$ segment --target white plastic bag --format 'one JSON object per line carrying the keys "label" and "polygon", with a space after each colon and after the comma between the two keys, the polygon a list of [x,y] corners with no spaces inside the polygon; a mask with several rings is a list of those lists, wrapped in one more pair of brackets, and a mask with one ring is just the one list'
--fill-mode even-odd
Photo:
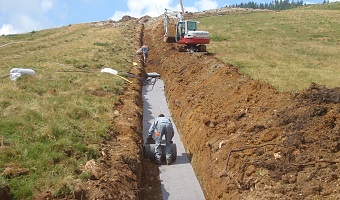
{"label": "white plastic bag", "polygon": [[14,81],[15,81],[20,77],[23,75],[29,75],[34,76],[36,75],[35,71],[31,69],[17,68],[12,68],[10,71],[10,79]]}
{"label": "white plastic bag", "polygon": [[102,72],[108,73],[116,75],[119,73],[117,71],[110,68],[105,68],[100,71]]}

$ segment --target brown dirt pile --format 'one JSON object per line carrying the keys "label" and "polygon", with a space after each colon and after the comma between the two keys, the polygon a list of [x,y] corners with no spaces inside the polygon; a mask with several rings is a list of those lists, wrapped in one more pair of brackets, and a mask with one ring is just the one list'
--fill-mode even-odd
{"label": "brown dirt pile", "polygon": [[235,67],[223,63],[210,55],[179,53],[176,44],[163,43],[163,22],[159,20],[147,24],[143,40],[150,48],[150,61],[146,68],[148,72],[155,71],[159,73],[164,81],[168,102],[183,142],[188,152],[191,156],[191,162],[207,199],[316,199],[336,199],[340,197],[339,181],[340,165],[340,88],[328,89],[313,83],[309,88],[296,94],[280,93],[269,84],[252,79],[239,73]]}

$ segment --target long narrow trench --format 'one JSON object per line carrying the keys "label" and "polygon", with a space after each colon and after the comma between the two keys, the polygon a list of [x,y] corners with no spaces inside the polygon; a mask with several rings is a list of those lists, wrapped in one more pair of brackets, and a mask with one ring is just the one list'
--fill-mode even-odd
{"label": "long narrow trench", "polygon": [[[158,167],[159,173],[159,178],[161,186],[162,197],[164,200],[169,199],[194,199],[196,200],[205,199],[203,192],[196,177],[192,167],[190,163],[179,134],[173,120],[172,120],[174,127],[175,134],[173,140],[173,141],[177,146],[177,158],[172,164],[168,166],[163,163]],[[148,130],[151,124],[155,117],[162,113],[163,114],[171,119],[171,113],[168,107],[164,92],[164,85],[163,80],[159,79],[152,85],[144,85],[142,94],[143,98],[143,138],[145,142],[146,140]]]}
{"label": "long narrow trench", "polygon": [[[337,100],[330,103],[323,101],[327,97],[336,96],[337,91],[320,88],[312,83],[310,88],[292,95],[288,93],[280,93],[272,86],[262,81],[256,80],[240,73],[237,68],[226,64],[212,56],[178,53],[176,44],[165,43],[163,39],[163,24],[161,19],[148,22],[142,36],[143,43],[150,47],[149,63],[144,67],[144,71],[160,73],[165,85],[167,104],[164,97],[163,85],[143,88],[144,105],[144,136],[153,118],[159,114],[168,103],[172,112],[163,113],[172,118],[181,134],[176,132],[176,136],[183,136],[176,142],[179,149],[179,144],[182,140],[191,158],[191,162],[207,199],[260,199],[280,197],[285,198],[301,198],[301,192],[310,197],[316,196],[312,189],[321,183],[306,180],[295,181],[310,174],[310,168],[303,169],[296,175],[296,160],[290,158],[300,159],[305,156],[313,158],[320,146],[316,142],[322,133],[336,134],[336,126],[325,125],[332,119],[336,124],[338,107]],[[149,165],[155,167],[151,170],[147,169],[146,174],[153,172],[159,174],[160,181],[157,177],[152,180],[159,185],[160,197],[147,199],[176,199],[174,195],[180,194],[178,199],[198,199],[185,196],[175,189],[185,187],[193,187],[192,183],[185,183],[188,177],[176,175],[177,171],[182,171],[181,166],[190,163],[179,164],[180,156],[186,154],[178,149],[178,160],[173,165],[157,167],[151,161]],[[312,142],[300,145],[311,147],[301,155],[301,147],[294,142],[297,137]],[[330,111],[322,115],[311,116],[310,113],[314,113],[316,105]],[[329,153],[329,149],[322,149],[324,158],[334,159],[334,153]],[[320,194],[331,198],[338,195],[334,189],[334,193]],[[337,181],[323,184],[324,188],[330,187]],[[274,157],[278,152],[284,155],[281,160]],[[333,164],[329,164],[325,169],[332,171]],[[148,97],[153,92],[163,95]],[[231,155],[235,150],[240,150],[238,154]],[[287,173],[293,182],[286,180]],[[151,188],[145,186],[145,191]],[[184,186],[175,185],[184,183]],[[307,187],[301,187],[301,183]]]}

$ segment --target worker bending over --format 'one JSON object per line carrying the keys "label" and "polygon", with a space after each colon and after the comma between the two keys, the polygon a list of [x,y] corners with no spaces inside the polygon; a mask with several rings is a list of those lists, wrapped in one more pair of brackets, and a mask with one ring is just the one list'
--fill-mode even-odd
{"label": "worker bending over", "polygon": [[163,135],[164,137],[165,135],[166,146],[165,150],[166,156],[166,161],[167,165],[171,164],[172,158],[172,154],[171,147],[172,139],[174,135],[174,131],[173,126],[171,121],[162,114],[160,114],[154,121],[151,126],[148,133],[148,138],[152,138],[152,135],[155,134],[155,141],[156,151],[155,156],[156,160],[155,160],[157,164],[161,164],[162,150],[161,145]]}

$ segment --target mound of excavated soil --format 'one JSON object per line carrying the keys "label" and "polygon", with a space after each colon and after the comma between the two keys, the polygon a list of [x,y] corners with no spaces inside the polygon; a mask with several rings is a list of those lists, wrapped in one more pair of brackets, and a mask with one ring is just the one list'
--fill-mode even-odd
{"label": "mound of excavated soil", "polygon": [[165,88],[169,105],[187,151],[191,156],[191,162],[207,199],[329,199],[336,199],[340,197],[339,181],[340,167],[340,88],[328,89],[312,83],[310,88],[295,94],[281,93],[267,83],[252,79],[239,73],[235,67],[223,63],[210,55],[179,53],[177,45],[163,42],[163,22],[154,20],[146,24],[143,41],[150,47],[149,62],[145,68],[147,72],[157,71],[165,82]]}

